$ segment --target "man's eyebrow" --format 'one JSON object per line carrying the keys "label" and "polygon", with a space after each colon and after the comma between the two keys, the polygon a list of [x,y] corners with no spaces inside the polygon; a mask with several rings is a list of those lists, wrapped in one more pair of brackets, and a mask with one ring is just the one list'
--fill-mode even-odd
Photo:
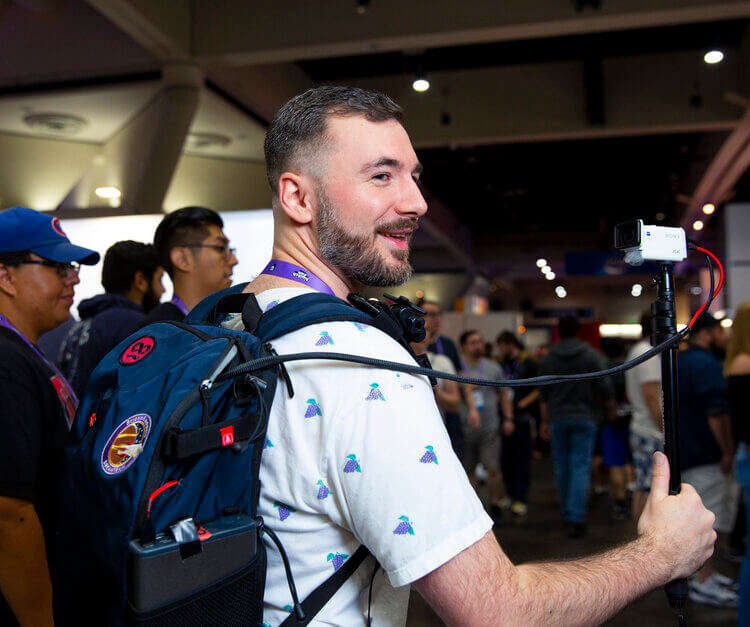
{"label": "man's eyebrow", "polygon": [[[401,169],[403,166],[402,162],[397,159],[388,157],[383,157],[375,161],[365,164],[361,170],[361,172],[365,172],[382,167],[392,167],[396,169]],[[423,171],[423,166],[421,163],[417,163],[412,172],[412,174],[420,175]]]}
{"label": "man's eyebrow", "polygon": [[221,243],[225,244],[229,243],[229,239],[226,236],[222,235],[215,235],[215,240]]}

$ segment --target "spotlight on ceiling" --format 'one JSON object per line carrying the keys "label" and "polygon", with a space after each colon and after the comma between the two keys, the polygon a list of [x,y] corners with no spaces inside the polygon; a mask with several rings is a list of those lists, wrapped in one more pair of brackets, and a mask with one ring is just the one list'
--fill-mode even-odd
{"label": "spotlight on ceiling", "polygon": [[536,266],[541,269],[543,267],[547,265],[547,260],[543,258],[538,258],[536,261]]}
{"label": "spotlight on ceiling", "polygon": [[547,274],[552,271],[551,266],[548,265],[544,265],[541,269],[542,274]]}
{"label": "spotlight on ceiling", "polygon": [[631,291],[631,295],[635,297],[639,297],[642,293],[642,289],[643,289],[642,285],[638,283],[632,285]]}
{"label": "spotlight on ceiling", "polygon": [[553,280],[556,278],[556,274],[552,271],[546,273],[545,278],[548,280]]}
{"label": "spotlight on ceiling", "polygon": [[427,81],[426,75],[422,74],[417,76],[417,78],[413,81],[412,86],[413,89],[418,92],[424,92],[430,89],[430,83],[428,79]]}
{"label": "spotlight on ceiling", "polygon": [[692,227],[694,230],[699,231],[703,229],[704,225],[704,224],[701,220],[697,220],[693,223]]}
{"label": "spotlight on ceiling", "polygon": [[95,189],[95,194],[99,197],[105,199],[121,198],[121,190],[114,186],[102,186]]}
{"label": "spotlight on ceiling", "polygon": [[721,320],[720,325],[724,328],[731,328],[733,323],[732,319],[728,318],[724,318],[726,319]]}
{"label": "spotlight on ceiling", "polygon": [[709,215],[713,214],[715,210],[715,205],[712,203],[707,203],[703,205],[702,210],[704,214]]}
{"label": "spotlight on ceiling", "polygon": [[558,297],[562,299],[566,297],[567,296],[567,292],[565,288],[561,285],[560,285],[555,288],[555,292]]}
{"label": "spotlight on ceiling", "polygon": [[724,53],[719,50],[711,50],[704,55],[704,59],[705,63],[710,64],[716,64],[721,62],[724,58]]}

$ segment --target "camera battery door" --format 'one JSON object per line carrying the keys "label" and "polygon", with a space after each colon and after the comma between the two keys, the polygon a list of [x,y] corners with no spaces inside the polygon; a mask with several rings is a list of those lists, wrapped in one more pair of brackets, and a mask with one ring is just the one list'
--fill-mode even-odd
{"label": "camera battery door", "polygon": [[[227,625],[234,624],[234,617],[241,616],[246,624],[258,624],[262,619],[262,597],[265,580],[265,550],[258,538],[259,530],[257,522],[246,514],[229,515],[196,527],[190,518],[173,523],[171,532],[158,534],[154,542],[143,545],[139,540],[132,540],[129,545],[128,596],[131,624],[146,625],[204,625],[209,623]],[[253,609],[258,607],[261,612],[256,623]]]}

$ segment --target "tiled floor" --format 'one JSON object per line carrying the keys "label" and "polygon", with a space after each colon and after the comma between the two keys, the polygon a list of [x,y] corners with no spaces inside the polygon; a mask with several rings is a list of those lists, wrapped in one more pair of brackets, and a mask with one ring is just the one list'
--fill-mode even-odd
{"label": "tiled floor", "polygon": [[[533,470],[534,480],[529,499],[529,514],[523,522],[512,522],[495,530],[502,547],[515,563],[552,558],[568,558],[583,555],[612,546],[635,536],[635,525],[629,521],[614,521],[609,515],[609,499],[605,497],[593,504],[589,520],[589,534],[581,539],[569,540],[563,531],[559,516],[550,459],[535,462]],[[611,626],[622,627],[628,626],[649,627],[653,625],[677,625],[676,615],[668,606],[663,589],[657,589],[632,604],[607,624]],[[719,609],[690,604],[686,614],[689,627],[716,626],[736,625],[736,611]],[[442,623],[417,593],[412,591],[407,627],[426,627]],[[738,574],[738,565],[722,559],[718,570],[734,577]]]}

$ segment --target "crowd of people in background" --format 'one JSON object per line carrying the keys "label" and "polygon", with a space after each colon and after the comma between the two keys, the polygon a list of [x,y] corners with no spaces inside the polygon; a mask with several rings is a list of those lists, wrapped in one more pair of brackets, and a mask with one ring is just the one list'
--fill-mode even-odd
{"label": "crowd of people in background", "polygon": [[[0,537],[18,538],[18,548],[12,551],[0,540],[0,573],[12,572],[20,559],[38,568],[33,591],[23,581],[3,582],[10,606],[0,607],[0,624],[12,609],[17,616],[33,617],[49,600],[49,577],[45,575],[44,541],[55,506],[55,495],[46,490],[40,479],[59,463],[59,457],[29,453],[28,441],[42,439],[42,450],[60,451],[59,443],[74,415],[74,399],[83,395],[90,375],[104,355],[137,329],[160,320],[181,321],[202,298],[230,285],[237,260],[218,214],[207,208],[187,207],[166,215],[149,243],[121,240],[104,253],[101,282],[104,293],[80,302],[77,321],[68,317],[79,263],[96,264],[99,254],[70,244],[56,219],[25,209],[0,213],[0,232],[19,231],[27,239],[22,252],[0,253],[0,310],[25,322],[13,329],[0,314],[0,337],[4,356],[0,368],[14,374],[1,380],[0,397],[4,405],[28,414],[28,433],[5,433],[15,443],[17,454],[0,462],[3,497],[0,512]],[[604,468],[611,491],[613,519],[639,518],[651,484],[652,455],[663,448],[660,362],[657,356],[619,376],[542,387],[494,388],[440,380],[433,391],[452,445],[493,520],[501,525],[508,516],[521,521],[528,515],[533,461],[551,453],[562,521],[571,538],[585,536],[591,477]],[[737,525],[743,542],[750,498],[750,431],[742,415],[750,379],[750,303],[739,308],[729,346],[723,327],[711,315],[699,319],[679,360],[683,479],[693,484],[715,517],[721,545]],[[495,381],[531,378],[538,375],[592,372],[636,358],[649,349],[650,315],[642,316],[643,338],[628,348],[622,341],[604,345],[606,356],[578,337],[579,320],[566,315],[558,321],[559,341],[532,354],[513,330],[499,329],[493,346],[478,330],[467,329],[454,339],[441,334],[441,304],[424,300],[426,339],[413,347],[417,354],[426,353],[435,369]],[[739,583],[719,573],[709,561],[690,582],[690,596],[694,601],[728,608],[749,602],[750,565],[744,565]],[[31,504],[38,514],[25,529],[9,529],[9,513],[28,513]],[[34,364],[18,349],[20,340],[33,347],[40,359]],[[45,382],[51,378],[67,412],[52,411],[57,402]],[[162,303],[164,272],[175,288],[169,300]],[[36,234],[18,224],[25,220],[35,224]],[[733,477],[733,466],[745,495],[744,499]],[[52,230],[46,240],[37,235],[42,229]]]}

